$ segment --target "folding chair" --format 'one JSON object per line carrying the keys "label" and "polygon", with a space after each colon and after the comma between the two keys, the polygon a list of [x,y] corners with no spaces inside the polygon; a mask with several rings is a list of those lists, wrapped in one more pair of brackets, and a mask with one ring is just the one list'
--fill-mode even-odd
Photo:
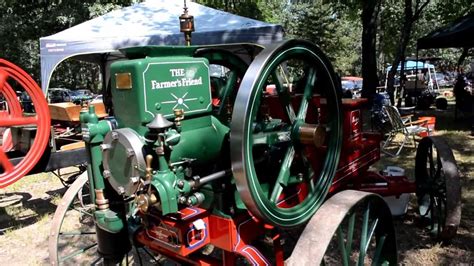
{"label": "folding chair", "polygon": [[[421,120],[411,121],[411,115],[402,117],[396,107],[392,106],[383,106],[383,111],[387,114],[389,121],[391,125],[391,129],[388,133],[388,137],[382,147],[383,152],[394,157],[398,156],[404,146],[407,142],[412,137],[415,148],[416,146],[415,136],[423,132],[430,134],[430,130],[427,125],[428,120]],[[404,137],[403,141],[401,141],[400,146],[395,154],[389,152],[386,148],[392,143],[394,143],[395,138],[398,134],[402,134]]]}

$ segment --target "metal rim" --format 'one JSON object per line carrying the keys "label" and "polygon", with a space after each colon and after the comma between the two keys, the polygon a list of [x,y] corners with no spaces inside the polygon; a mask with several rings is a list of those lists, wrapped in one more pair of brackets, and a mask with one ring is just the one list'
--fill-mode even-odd
{"label": "metal rim", "polygon": [[35,137],[32,145],[30,149],[24,157],[18,164],[14,165],[10,162],[8,157],[3,148],[0,151],[0,162],[4,170],[0,175],[0,188],[5,187],[15,182],[27,174],[36,164],[40,159],[49,141],[50,127],[50,116],[48,106],[44,95],[39,87],[33,79],[24,71],[17,66],[3,59],[0,59],[0,89],[5,96],[11,89],[7,82],[9,78],[18,83],[29,95],[35,107],[36,116],[27,116],[19,115],[19,110],[5,117],[0,120],[0,127],[8,127],[26,125],[35,125],[37,128]]}
{"label": "metal rim", "polygon": [[[90,202],[86,204],[84,195],[80,193],[89,179],[86,171],[78,177],[65,193],[55,212],[51,225],[48,247],[49,251],[50,263],[53,265],[58,265],[64,263],[68,260],[80,255],[89,250],[96,248],[97,244],[95,237],[95,227],[93,222],[85,231],[72,231],[62,232],[64,221],[69,211],[78,212],[80,218],[83,215],[88,216],[88,218],[93,219],[93,213],[94,205]],[[76,250],[69,251],[64,256],[62,249],[67,249],[70,245],[60,246],[61,239],[67,239],[67,238],[71,239],[70,242],[79,245]],[[83,239],[88,242],[87,245],[82,246],[80,242]],[[76,221],[82,224],[79,217]],[[77,197],[81,194],[82,201]],[[77,200],[78,206],[74,206]],[[100,258],[96,258],[96,262],[100,260]]]}
{"label": "metal rim", "polygon": [[326,201],[305,227],[290,257],[285,261],[285,265],[319,265],[323,264],[348,265],[356,264],[365,266],[370,259],[372,265],[379,265],[384,264],[397,265],[397,254],[395,233],[389,209],[381,197],[375,194],[359,191],[347,190],[338,193]]}
{"label": "metal rim", "polygon": [[428,221],[428,225],[427,229],[437,238],[444,240],[448,240],[454,237],[460,223],[461,215],[461,189],[459,171],[452,151],[446,141],[440,137],[433,136],[423,138],[417,148],[415,168],[416,188],[416,192],[420,216]]}
{"label": "metal rim", "polygon": [[[68,189],[61,200],[54,214],[51,226],[48,242],[49,257],[51,265],[58,265],[62,264],[71,265],[79,264],[96,265],[109,265],[110,261],[105,259],[97,252],[96,227],[93,219],[90,225],[87,220],[84,226],[84,217],[94,219],[94,214],[95,206],[92,201],[90,192],[84,195],[84,187],[88,186],[88,176],[87,172],[83,172]],[[146,254],[157,263],[153,255],[144,247],[140,247],[135,246],[134,250],[125,255],[121,264],[125,262],[126,266],[131,262],[138,262],[142,265],[141,255]],[[68,227],[71,221],[76,224],[81,224],[80,230],[76,230],[64,229],[63,226],[66,222]],[[73,213],[79,213],[81,216],[74,215],[70,216],[69,212]],[[91,255],[85,255],[85,257],[80,256],[86,252]]]}
{"label": "metal rim", "polygon": [[[340,88],[338,84],[331,64],[317,46],[305,41],[292,40],[270,46],[262,51],[251,64],[242,81],[235,104],[231,126],[231,155],[233,172],[236,179],[237,188],[245,204],[255,216],[275,225],[285,227],[296,226],[303,223],[311,217],[324,200],[331,184],[338,164],[342,138],[342,117],[340,97]],[[324,75],[327,80],[328,84],[324,92],[327,99],[327,108],[329,140],[327,146],[327,155],[318,178],[311,178],[309,182],[313,189],[300,204],[290,208],[279,208],[275,202],[282,188],[278,186],[280,181],[276,181],[274,191],[271,196],[265,194],[256,174],[252,152],[253,140],[253,123],[258,111],[266,80],[271,75],[277,76],[273,80],[279,80],[276,70],[278,66],[296,58],[302,60],[310,68],[306,82],[304,92],[298,113],[294,112],[289,101],[289,90],[285,89],[281,81],[275,82],[279,91],[279,98],[287,98],[286,113],[293,129],[302,124],[306,118],[308,107],[312,103],[311,98],[317,85],[316,75]],[[289,169],[295,154],[292,149],[288,147],[281,169]],[[297,141],[295,135],[290,132],[291,141]],[[284,168],[285,163],[288,167]]]}

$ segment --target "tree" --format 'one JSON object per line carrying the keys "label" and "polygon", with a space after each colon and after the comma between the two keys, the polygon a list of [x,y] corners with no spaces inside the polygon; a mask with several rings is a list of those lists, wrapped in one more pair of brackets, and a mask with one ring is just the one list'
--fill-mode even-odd
{"label": "tree", "polygon": [[378,85],[377,66],[376,51],[376,40],[377,20],[381,4],[381,0],[367,0],[362,2],[362,13],[361,17],[363,29],[362,38],[362,75],[364,82],[363,81],[362,97],[367,98],[376,93],[376,88]]}
{"label": "tree", "polygon": [[[422,1],[424,0],[414,0],[415,4],[413,6],[413,0],[404,0],[404,19],[399,41],[392,66],[388,74],[387,88],[392,104],[395,104],[394,99],[394,80],[398,65],[405,59],[406,49],[408,44],[410,40],[412,29],[415,22],[420,18],[421,14],[424,9],[428,4],[431,0]],[[403,70],[404,65],[403,63],[401,68],[400,73],[403,73],[404,69]]]}
{"label": "tree", "polygon": [[[2,10],[2,16],[0,16],[0,57],[4,58],[18,65],[31,75],[38,83],[40,79],[39,46],[39,38],[53,34],[103,14],[117,8],[128,5],[137,1],[129,0],[117,0],[112,3],[103,4],[97,0],[69,1],[33,1],[23,0],[11,1],[0,1],[0,10]],[[70,60],[65,64],[61,64],[60,68],[56,71],[52,81],[54,86],[62,86],[74,88],[81,87],[86,87],[96,75],[98,68],[76,61]]]}

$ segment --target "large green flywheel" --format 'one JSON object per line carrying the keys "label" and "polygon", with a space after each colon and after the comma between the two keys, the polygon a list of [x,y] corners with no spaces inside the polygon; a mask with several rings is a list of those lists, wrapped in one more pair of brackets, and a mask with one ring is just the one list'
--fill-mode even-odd
{"label": "large green flywheel", "polygon": [[342,113],[340,95],[340,86],[329,61],[319,48],[309,42],[298,40],[291,40],[268,46],[251,63],[241,83],[234,106],[231,124],[231,151],[232,167],[239,193],[246,206],[256,217],[274,225],[284,227],[293,227],[306,222],[316,211],[326,198],[338,165],[342,139]]}

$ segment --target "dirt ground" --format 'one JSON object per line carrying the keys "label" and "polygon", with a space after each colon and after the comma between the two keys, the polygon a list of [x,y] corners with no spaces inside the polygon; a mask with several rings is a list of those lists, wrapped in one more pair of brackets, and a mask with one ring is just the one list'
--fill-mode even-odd
{"label": "dirt ground", "polygon": [[[419,265],[474,264],[474,137],[469,135],[470,131],[466,119],[454,121],[452,112],[446,111],[431,110],[425,114],[437,117],[437,134],[446,137],[454,152],[461,173],[462,191],[462,218],[457,237],[449,244],[435,243],[432,238],[418,226],[415,212],[411,204],[406,215],[395,219],[400,264],[413,265]],[[57,205],[65,191],[65,189],[57,177],[50,173],[44,173],[38,175],[28,176],[8,188],[0,190],[0,261],[2,265],[49,265],[47,246],[51,220]],[[374,166],[381,169],[388,165],[395,165],[405,168],[409,176],[413,176],[415,150],[413,146],[409,146],[403,150],[401,155],[395,158],[391,158],[384,155],[381,161]],[[412,195],[411,202],[415,201]]]}

